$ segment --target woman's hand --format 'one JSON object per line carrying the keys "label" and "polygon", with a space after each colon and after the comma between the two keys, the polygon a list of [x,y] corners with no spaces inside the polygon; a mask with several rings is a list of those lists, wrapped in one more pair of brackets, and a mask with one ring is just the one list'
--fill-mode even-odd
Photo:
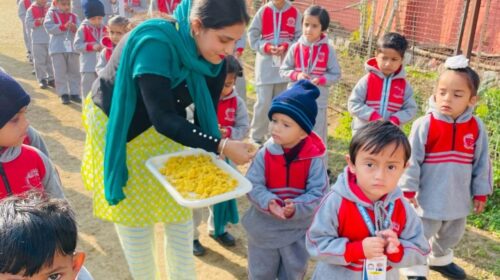
{"label": "woman's hand", "polygon": [[[250,161],[256,155],[256,151],[252,144],[246,143],[239,141],[226,139],[220,141],[219,152],[236,164],[239,165],[244,164]],[[224,145],[225,140],[227,142],[224,147]]]}

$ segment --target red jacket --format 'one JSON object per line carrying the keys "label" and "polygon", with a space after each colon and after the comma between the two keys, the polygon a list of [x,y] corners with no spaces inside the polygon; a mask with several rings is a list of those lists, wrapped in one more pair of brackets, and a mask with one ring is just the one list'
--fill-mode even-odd
{"label": "red jacket", "polygon": [[[292,7],[283,12],[282,11],[281,26],[280,31],[279,38],[286,40],[293,41],[295,37],[295,30],[296,22],[298,15],[297,9]],[[279,13],[277,13],[273,16],[274,12],[273,8],[266,6],[262,14],[262,39],[272,41],[274,40],[274,31],[275,25],[279,18]],[[285,46],[286,51],[289,46],[285,41],[282,45]],[[273,22],[273,17],[277,17],[276,18],[276,22]]]}

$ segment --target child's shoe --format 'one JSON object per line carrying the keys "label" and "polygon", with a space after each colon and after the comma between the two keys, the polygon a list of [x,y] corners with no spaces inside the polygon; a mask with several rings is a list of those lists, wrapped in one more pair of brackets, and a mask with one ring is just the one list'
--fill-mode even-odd
{"label": "child's shoe", "polygon": [[76,95],[70,95],[70,100],[75,103],[81,104],[82,102],[82,98],[81,100],[80,96]]}
{"label": "child's shoe", "polygon": [[201,256],[205,254],[205,250],[206,251],[204,247],[199,241],[200,240],[193,240],[193,255],[197,256]]}
{"label": "child's shoe", "polygon": [[61,99],[61,103],[65,105],[70,104],[70,96],[67,94],[63,94],[60,99]]}
{"label": "child's shoe", "polygon": [[212,238],[220,244],[226,247],[230,247],[235,246],[235,239],[230,233],[226,232],[221,235],[217,237],[213,236],[215,235],[210,234],[211,239]]}
{"label": "child's shoe", "polygon": [[449,264],[444,266],[430,266],[430,269],[440,273],[445,276],[448,277],[455,279],[466,279],[466,274],[464,270],[461,267],[456,264],[452,262],[452,263]]}
{"label": "child's shoe", "polygon": [[48,88],[48,84],[46,79],[42,79],[39,83],[40,88],[42,89],[46,89]]}
{"label": "child's shoe", "polygon": [[53,79],[49,80],[48,80],[47,84],[49,84],[47,85],[53,88],[55,88],[55,80]]}

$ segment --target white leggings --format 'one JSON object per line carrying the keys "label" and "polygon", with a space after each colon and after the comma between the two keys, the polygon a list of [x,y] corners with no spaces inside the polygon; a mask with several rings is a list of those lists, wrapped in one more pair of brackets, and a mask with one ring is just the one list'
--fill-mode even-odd
{"label": "white leggings", "polygon": [[[134,280],[146,280],[159,279],[160,276],[155,259],[155,245],[154,226],[139,228],[129,227],[117,224],[115,224],[116,230],[129,267],[130,272]],[[167,273],[168,279],[196,279],[195,264],[193,253],[193,224],[191,220],[184,223],[176,223],[164,224],[165,234],[165,246],[164,251],[167,264]]]}

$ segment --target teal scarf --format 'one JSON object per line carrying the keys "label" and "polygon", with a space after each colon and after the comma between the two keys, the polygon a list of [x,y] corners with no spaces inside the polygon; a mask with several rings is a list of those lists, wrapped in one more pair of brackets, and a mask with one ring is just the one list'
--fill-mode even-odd
{"label": "teal scarf", "polygon": [[[177,28],[171,23],[162,19],[151,19],[137,26],[130,34],[122,52],[117,72],[107,127],[106,141],[104,159],[104,185],[105,197],[110,205],[116,205],[126,197],[123,191],[128,179],[128,172],[126,162],[126,147],[128,130],[135,110],[137,99],[137,86],[134,80],[142,74],[153,74],[163,76],[171,80],[173,89],[184,80],[187,82],[188,90],[194,102],[198,119],[203,130],[210,135],[220,137],[215,109],[204,76],[214,77],[218,75],[223,64],[215,65],[208,62],[198,55],[196,44],[191,35],[189,19],[191,0],[183,0],[174,13],[177,23]],[[224,227],[227,222],[237,223],[239,219],[237,211],[236,202],[233,200],[214,205],[215,236],[224,233]]]}

